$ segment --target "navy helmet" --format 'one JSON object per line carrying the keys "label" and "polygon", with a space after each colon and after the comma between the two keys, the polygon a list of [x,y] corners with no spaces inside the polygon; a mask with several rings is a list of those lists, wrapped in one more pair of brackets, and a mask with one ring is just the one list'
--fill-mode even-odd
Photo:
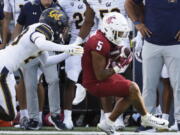
{"label": "navy helmet", "polygon": [[39,22],[44,23],[50,26],[54,33],[54,35],[55,37],[60,35],[63,32],[64,28],[68,27],[68,18],[66,14],[61,9],[53,8],[49,8],[45,10],[44,10],[41,15],[39,21]]}

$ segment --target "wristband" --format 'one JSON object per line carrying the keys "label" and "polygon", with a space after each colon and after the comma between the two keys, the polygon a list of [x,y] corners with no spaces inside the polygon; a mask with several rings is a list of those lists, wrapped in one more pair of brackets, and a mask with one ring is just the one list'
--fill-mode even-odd
{"label": "wristband", "polygon": [[140,24],[142,23],[138,21],[134,21],[133,24],[135,25]]}
{"label": "wristband", "polygon": [[119,73],[120,69],[118,66],[114,66],[113,69],[115,72],[115,73]]}

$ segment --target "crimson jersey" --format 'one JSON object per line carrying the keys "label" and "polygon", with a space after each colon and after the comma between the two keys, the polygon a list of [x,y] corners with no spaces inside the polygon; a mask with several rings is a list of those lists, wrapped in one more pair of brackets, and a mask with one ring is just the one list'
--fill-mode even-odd
{"label": "crimson jersey", "polygon": [[84,53],[82,59],[83,79],[83,84],[84,86],[92,95],[100,97],[113,96],[123,97],[127,97],[129,94],[129,89],[131,82],[132,81],[127,80],[122,76],[118,74],[114,74],[108,78],[103,81],[98,81],[96,78],[93,67],[92,60],[91,52],[94,51],[95,51],[102,55],[106,58],[106,64],[104,68],[106,68],[106,67],[109,63],[110,52],[113,48],[112,44],[108,41],[104,34],[100,31],[97,31],[96,34],[89,38],[89,39],[85,45],[84,48]]}
{"label": "crimson jersey", "polygon": [[108,61],[111,47],[111,43],[106,39],[104,35],[101,31],[97,31],[93,36],[89,38],[89,39],[85,45],[84,49],[84,53],[82,59],[83,78],[83,84],[85,85],[89,83],[94,83],[98,82],[98,81],[95,76],[93,69],[91,53],[93,51],[95,51],[104,56],[105,56],[107,64],[108,64]]}

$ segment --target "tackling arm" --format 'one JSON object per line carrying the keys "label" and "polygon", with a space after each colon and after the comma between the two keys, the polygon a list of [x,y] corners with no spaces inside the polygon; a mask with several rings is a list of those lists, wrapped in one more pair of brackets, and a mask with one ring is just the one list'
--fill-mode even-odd
{"label": "tackling arm", "polygon": [[47,66],[60,63],[61,62],[70,56],[69,54],[65,53],[63,53],[56,55],[49,56],[48,52],[44,51],[46,52],[44,52],[38,57],[40,61],[42,64],[42,65]]}
{"label": "tackling arm", "polygon": [[73,55],[78,54],[82,54],[83,52],[83,48],[81,46],[69,45],[63,45],[57,44],[51,41],[46,40],[46,37],[42,34],[38,32],[34,32],[31,36],[30,38],[33,43],[42,51],[52,51],[65,52]]}

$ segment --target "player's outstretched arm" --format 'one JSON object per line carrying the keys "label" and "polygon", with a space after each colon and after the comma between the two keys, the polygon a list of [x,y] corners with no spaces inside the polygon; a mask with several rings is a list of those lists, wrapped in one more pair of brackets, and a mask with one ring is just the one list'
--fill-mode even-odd
{"label": "player's outstretched arm", "polygon": [[40,61],[43,66],[47,66],[60,63],[61,62],[70,56],[70,54],[64,53],[63,53],[56,55],[49,56],[48,52],[46,51],[45,51],[38,57]]}
{"label": "player's outstretched arm", "polygon": [[31,41],[42,51],[54,51],[63,52],[73,55],[78,55],[83,53],[83,48],[81,46],[73,45],[65,45],[57,44],[51,41],[46,40],[45,36],[42,34],[38,32],[36,32],[32,34],[31,37]]}

